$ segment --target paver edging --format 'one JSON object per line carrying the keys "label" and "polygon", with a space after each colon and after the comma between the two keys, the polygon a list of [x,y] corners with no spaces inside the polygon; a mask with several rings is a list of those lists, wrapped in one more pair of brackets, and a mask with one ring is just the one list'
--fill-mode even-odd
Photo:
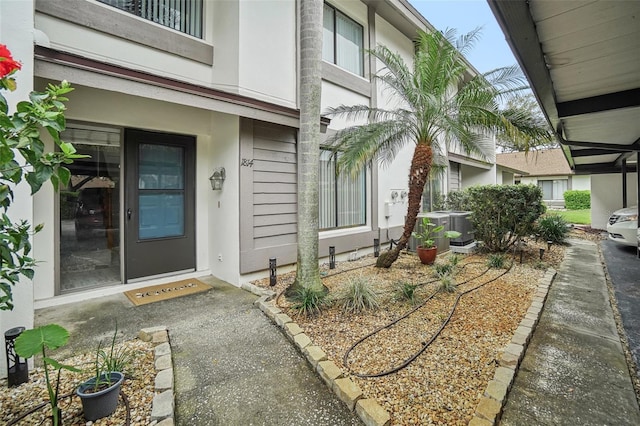
{"label": "paver edging", "polygon": [[[268,314],[270,301],[261,297],[253,304],[258,308],[276,325],[280,328],[282,332],[293,345],[303,356],[314,372],[324,381],[327,386],[351,411],[355,411],[366,426],[389,426],[391,416],[382,406],[372,399],[363,399],[362,393],[350,397],[345,395],[345,385],[350,391],[355,394],[360,390],[356,383],[346,384],[344,380],[350,380],[346,374],[331,361],[327,360],[326,355],[320,346],[318,346],[304,333],[293,335],[288,330],[297,327],[301,329],[292,319],[284,314],[279,314],[272,318]],[[308,354],[311,348],[318,348],[321,360],[316,359]],[[244,289],[262,297],[262,293],[254,292],[248,287]],[[300,344],[301,336],[304,336],[304,347]],[[325,368],[329,368],[330,374],[325,374]],[[289,321],[284,321],[282,316],[286,317]],[[358,404],[362,401],[366,401],[366,404]],[[279,319],[278,315],[282,315]]]}
{"label": "paver edging", "polygon": [[494,374],[494,378],[489,382],[477,407],[474,416],[469,424],[480,425],[490,424],[495,426],[499,420],[522,359],[539,321],[551,284],[557,273],[553,268],[549,268],[539,280],[535,295],[525,316],[521,321],[511,340],[505,347],[498,360],[498,366]]}
{"label": "paver edging", "polygon": [[168,330],[167,326],[159,326],[141,329],[138,334],[139,339],[146,342],[152,342],[154,346],[154,364],[156,367],[156,376],[154,380],[155,385],[151,416],[151,425],[173,425],[174,421],[175,399],[175,381],[173,378],[173,369],[172,354]]}

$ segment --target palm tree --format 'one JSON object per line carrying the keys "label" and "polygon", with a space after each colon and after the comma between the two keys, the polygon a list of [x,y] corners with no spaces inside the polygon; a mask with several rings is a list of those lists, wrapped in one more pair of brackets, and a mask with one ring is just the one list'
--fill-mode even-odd
{"label": "palm tree", "polygon": [[303,287],[321,290],[323,288],[320,278],[318,260],[318,231],[319,201],[318,178],[320,147],[321,70],[323,0],[301,0],[300,44],[300,127],[298,149],[298,197],[297,268],[295,281],[287,290],[287,296],[294,296]]}
{"label": "palm tree", "polygon": [[329,115],[367,122],[340,130],[329,140],[335,153],[339,152],[338,167],[341,172],[358,172],[375,158],[384,165],[390,163],[401,149],[411,143],[415,144],[409,175],[408,208],[402,236],[396,246],[379,257],[377,263],[379,267],[390,267],[405,247],[413,231],[420,208],[421,196],[433,165],[434,157],[444,152],[442,144],[448,147],[455,143],[467,152],[485,158],[493,154],[493,144],[489,142],[494,134],[507,137],[523,148],[538,138],[550,138],[547,128],[534,127],[527,111],[514,109],[501,109],[500,103],[507,95],[520,93],[527,86],[517,66],[498,69],[472,78],[463,56],[479,38],[481,30],[477,29],[456,39],[454,30],[429,33],[420,31],[416,40],[413,67],[409,67],[398,54],[381,45],[369,52],[383,64],[384,68],[375,76],[396,99],[398,108],[390,110],[371,107],[367,105],[341,106],[328,110]]}

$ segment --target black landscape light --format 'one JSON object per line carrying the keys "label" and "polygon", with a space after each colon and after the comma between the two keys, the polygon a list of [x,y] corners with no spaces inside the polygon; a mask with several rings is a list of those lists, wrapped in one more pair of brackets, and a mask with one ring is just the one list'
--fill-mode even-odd
{"label": "black landscape light", "polygon": [[276,270],[276,258],[270,258],[269,261],[270,279],[269,284],[270,282],[270,286],[275,286],[277,281]]}
{"label": "black landscape light", "polygon": [[379,238],[374,238],[373,242],[374,252],[374,257],[379,257],[380,251],[380,242]]}
{"label": "black landscape light", "polygon": [[329,268],[331,269],[335,269],[335,246],[329,246]]}
{"label": "black landscape light", "polygon": [[15,341],[24,330],[25,332],[25,327],[16,327],[8,330],[4,333],[5,337],[7,368],[7,379],[9,387],[17,386],[28,381],[28,367],[26,359],[21,359],[15,351]]}
{"label": "black landscape light", "polygon": [[540,248],[539,250],[540,256],[540,260],[542,260],[545,250],[544,248]]}

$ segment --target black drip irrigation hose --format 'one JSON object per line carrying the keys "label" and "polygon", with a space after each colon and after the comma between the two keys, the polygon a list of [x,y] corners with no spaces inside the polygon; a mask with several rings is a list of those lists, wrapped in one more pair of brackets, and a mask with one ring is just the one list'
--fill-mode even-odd
{"label": "black drip irrigation hose", "polygon": [[[51,402],[47,401],[37,405],[33,407],[28,411],[22,414],[18,417],[7,423],[7,426],[15,425],[21,420],[33,413],[37,411],[50,404]],[[126,412],[126,417],[125,421],[124,426],[130,426],[131,417],[130,414],[130,405],[127,397],[125,393],[121,390],[119,395],[122,399],[125,406]],[[60,400],[72,397],[77,394],[74,392],[58,397],[58,400]]]}
{"label": "black drip irrigation hose", "polygon": [[[477,286],[460,293],[456,298],[447,318],[436,332],[428,341],[423,343],[421,349],[408,358],[401,364],[388,370],[378,373],[368,374],[355,372],[348,366],[348,356],[356,347],[369,338],[383,330],[391,327],[421,308],[439,292],[438,289],[432,294],[422,303],[404,315],[377,329],[355,342],[346,352],[343,358],[343,366],[353,375],[360,378],[374,378],[386,376],[397,372],[407,367],[425,351],[436,339],[450,321],[461,297],[478,289],[496,280],[510,272],[513,265],[513,261],[506,270],[499,275]],[[484,272],[460,284],[461,285],[469,282],[482,276],[488,272],[491,268],[487,268]]]}

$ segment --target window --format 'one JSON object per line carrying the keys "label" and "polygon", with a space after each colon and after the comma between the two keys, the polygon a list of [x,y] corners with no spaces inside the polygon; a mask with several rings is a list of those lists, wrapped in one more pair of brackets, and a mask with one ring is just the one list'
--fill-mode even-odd
{"label": "window", "polygon": [[541,188],[543,195],[543,200],[562,200],[564,192],[568,189],[568,180],[564,179],[565,180],[539,180],[537,185]]}
{"label": "window", "polygon": [[335,64],[344,69],[360,76],[364,76],[363,37],[363,27],[348,17],[331,6],[324,4],[323,27],[323,60]]}
{"label": "window", "polygon": [[319,226],[320,230],[358,226],[366,224],[366,189],[365,172],[363,171],[355,178],[347,174],[336,176],[336,158],[331,155],[331,151],[323,149],[320,156],[319,179]]}
{"label": "window", "polygon": [[433,176],[435,177],[430,177],[425,186],[422,197],[422,212],[430,212],[444,209],[444,197],[442,193],[442,180],[437,176]]}
{"label": "window", "polygon": [[202,28],[203,0],[98,0],[101,2],[133,14],[140,17],[198,38],[202,38]]}

